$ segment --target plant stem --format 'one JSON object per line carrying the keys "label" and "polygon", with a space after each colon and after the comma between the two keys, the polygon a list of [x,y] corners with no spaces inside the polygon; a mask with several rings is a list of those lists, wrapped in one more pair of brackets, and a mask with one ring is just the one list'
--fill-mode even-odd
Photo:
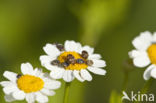
{"label": "plant stem", "polygon": [[122,91],[125,91],[127,88],[129,77],[129,72],[124,72],[124,76],[123,87]]}
{"label": "plant stem", "polygon": [[[144,85],[140,92],[140,94],[146,94],[150,88],[152,84],[154,79],[152,78],[150,78]],[[139,103],[139,101],[138,101],[134,103]]]}
{"label": "plant stem", "polygon": [[132,59],[128,59],[124,61],[122,67],[124,75],[124,79],[122,87],[122,91],[126,91],[127,89],[129,78],[129,76],[132,70],[133,72],[134,68]]}
{"label": "plant stem", "polygon": [[152,84],[154,79],[152,78],[150,78],[145,84],[143,88],[141,90],[141,94],[143,94],[147,93],[147,92],[150,88]]}
{"label": "plant stem", "polygon": [[64,98],[63,103],[68,103],[69,90],[71,83],[66,82],[65,85]]}

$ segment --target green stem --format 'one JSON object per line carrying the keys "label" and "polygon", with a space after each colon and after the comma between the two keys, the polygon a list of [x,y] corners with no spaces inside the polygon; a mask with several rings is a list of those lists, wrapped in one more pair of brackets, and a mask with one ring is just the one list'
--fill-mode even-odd
{"label": "green stem", "polygon": [[133,63],[131,59],[128,59],[124,61],[122,67],[123,68],[124,78],[122,87],[122,91],[126,91],[127,89],[129,78],[130,73],[133,69],[134,71],[134,68]]}
{"label": "green stem", "polygon": [[143,88],[141,90],[142,95],[143,94],[147,93],[147,92],[150,88],[152,84],[154,79],[152,78],[150,78],[145,84]]}
{"label": "green stem", "polygon": [[69,90],[71,83],[66,82],[65,85],[64,98],[63,103],[68,103]]}
{"label": "green stem", "polygon": [[123,87],[122,91],[125,91],[127,88],[129,77],[129,72],[124,72],[124,76]]}
{"label": "green stem", "polygon": [[[140,94],[146,94],[150,88],[154,80],[153,78],[150,78],[144,85],[140,92]],[[138,101],[134,103],[139,103],[139,101]]]}

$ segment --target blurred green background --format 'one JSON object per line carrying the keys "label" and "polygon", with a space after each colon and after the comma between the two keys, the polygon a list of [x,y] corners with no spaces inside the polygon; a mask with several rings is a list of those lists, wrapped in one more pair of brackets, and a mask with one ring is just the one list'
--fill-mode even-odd
{"label": "blurred green background", "polygon": [[[121,92],[124,79],[123,66],[123,62],[128,59],[128,53],[133,47],[131,43],[132,39],[136,36],[141,32],[148,30],[152,32],[156,31],[156,5],[156,0],[1,0],[0,3],[0,72],[1,76],[0,81],[5,80],[2,75],[5,70],[8,70],[20,73],[20,64],[24,62],[28,62],[32,63],[34,67],[44,68],[40,65],[39,56],[45,54],[42,48],[46,43],[58,42],[62,43],[66,40],[74,40],[80,42],[84,45],[87,44],[95,47],[95,52],[101,54],[103,58],[107,63],[107,67],[105,68],[107,71],[107,75],[103,76],[93,75],[93,81],[81,83],[76,80],[73,82],[70,91],[69,99],[69,103],[109,103],[112,91]],[[134,70],[130,74],[127,91],[139,91],[143,86],[145,82],[142,76],[145,69],[138,69],[134,68]],[[57,90],[56,95],[50,98],[49,103],[62,103],[63,99],[64,85],[63,80],[61,89]],[[4,94],[0,86],[0,103],[5,103]],[[150,90],[150,93],[156,93],[155,82]],[[25,103],[24,101],[18,102],[17,101],[13,103]],[[45,67],[43,71],[46,71]]]}

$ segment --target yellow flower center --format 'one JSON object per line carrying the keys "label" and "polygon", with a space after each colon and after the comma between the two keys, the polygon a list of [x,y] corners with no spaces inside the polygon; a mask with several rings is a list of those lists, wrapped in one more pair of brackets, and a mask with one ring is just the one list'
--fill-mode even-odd
{"label": "yellow flower center", "polygon": [[[80,54],[76,52],[63,52],[58,58],[58,60],[62,63],[66,61],[67,55],[71,54],[72,55],[73,55],[75,59],[81,59],[85,61],[87,61],[83,58],[82,58]],[[77,63],[73,64],[69,64],[69,66],[68,66],[64,69],[71,70],[78,70],[85,69],[89,66],[88,65],[84,63],[82,64]]]}
{"label": "yellow flower center", "polygon": [[17,81],[17,84],[19,89],[22,90],[26,93],[36,92],[42,89],[44,85],[44,82],[41,78],[30,75],[25,75],[21,76]]}
{"label": "yellow flower center", "polygon": [[148,51],[148,55],[152,64],[156,64],[156,44],[153,44],[148,48],[147,53]]}

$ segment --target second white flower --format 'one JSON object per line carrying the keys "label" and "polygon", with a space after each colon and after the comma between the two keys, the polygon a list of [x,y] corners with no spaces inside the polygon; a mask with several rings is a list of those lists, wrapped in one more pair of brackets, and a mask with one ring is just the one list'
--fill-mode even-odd
{"label": "second white flower", "polygon": [[86,80],[89,81],[93,80],[92,79],[92,77],[88,71],[90,71],[96,74],[101,75],[105,75],[106,71],[103,69],[101,68],[106,66],[106,64],[104,60],[101,60],[101,55],[97,54],[94,54],[94,49],[88,46],[81,46],[81,44],[77,42],[73,41],[69,41],[67,40],[64,45],[56,43],[54,44],[46,44],[45,48],[44,46],[43,48],[47,55],[44,55],[40,56],[41,64],[46,68],[51,71],[50,76],[55,79],[59,79],[63,78],[65,82],[71,82],[75,77],[80,81],[82,82]]}

